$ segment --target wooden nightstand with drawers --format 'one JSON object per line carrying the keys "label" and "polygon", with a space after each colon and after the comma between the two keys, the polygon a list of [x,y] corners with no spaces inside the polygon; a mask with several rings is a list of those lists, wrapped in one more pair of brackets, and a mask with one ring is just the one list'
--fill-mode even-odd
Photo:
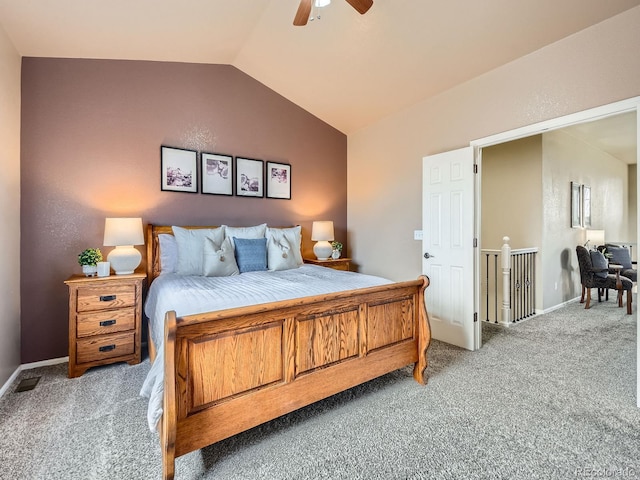
{"label": "wooden nightstand with drawers", "polygon": [[321,260],[308,258],[304,258],[304,262],[309,264],[313,264],[338,270],[350,271],[351,258],[344,258]]}
{"label": "wooden nightstand with drawers", "polygon": [[113,275],[106,277],[88,277],[75,274],[65,281],[69,288],[69,359],[68,374],[69,378],[81,376],[87,369],[96,366],[125,361],[132,365],[141,362],[141,342],[142,296],[143,283],[146,277],[143,272],[126,275]]}

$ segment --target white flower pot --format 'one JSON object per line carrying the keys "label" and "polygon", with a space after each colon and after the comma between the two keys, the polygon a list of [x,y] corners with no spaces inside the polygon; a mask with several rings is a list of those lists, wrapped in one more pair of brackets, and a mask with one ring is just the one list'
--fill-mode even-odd
{"label": "white flower pot", "polygon": [[97,266],[93,265],[83,265],[82,268],[83,273],[88,277],[96,276],[97,272]]}

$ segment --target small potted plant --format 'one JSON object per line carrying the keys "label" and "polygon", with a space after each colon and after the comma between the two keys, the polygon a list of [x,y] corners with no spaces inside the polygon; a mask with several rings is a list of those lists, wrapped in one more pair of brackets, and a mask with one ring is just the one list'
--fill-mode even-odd
{"label": "small potted plant", "polygon": [[343,246],[341,242],[336,241],[332,241],[334,242],[331,242],[332,250],[332,255],[331,255],[333,259],[337,259],[340,258]]}
{"label": "small potted plant", "polygon": [[88,248],[81,252],[78,256],[78,263],[82,266],[83,272],[86,276],[93,276],[97,274],[97,263],[102,261],[103,257],[101,252],[99,248]]}

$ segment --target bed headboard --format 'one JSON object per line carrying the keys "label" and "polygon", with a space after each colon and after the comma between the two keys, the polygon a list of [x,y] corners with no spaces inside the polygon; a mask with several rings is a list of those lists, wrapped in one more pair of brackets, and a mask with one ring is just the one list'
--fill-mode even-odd
{"label": "bed headboard", "polygon": [[[165,226],[148,224],[147,229],[147,262],[146,266],[147,272],[147,285],[150,285],[153,280],[160,274],[161,270],[160,260],[159,235],[162,234],[168,234],[173,235],[172,226]],[[192,229],[217,228],[220,226],[182,226],[182,228]],[[288,228],[286,227],[277,227],[280,228]]]}

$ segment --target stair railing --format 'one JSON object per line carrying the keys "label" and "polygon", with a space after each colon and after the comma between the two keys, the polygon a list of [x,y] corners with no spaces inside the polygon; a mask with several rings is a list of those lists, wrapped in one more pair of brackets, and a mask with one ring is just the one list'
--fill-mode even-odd
{"label": "stair railing", "polygon": [[[505,236],[501,249],[482,249],[481,253],[484,258],[482,262],[483,320],[487,322],[509,325],[535,315],[536,261],[537,247],[516,249],[512,249],[509,244],[510,238]],[[501,309],[497,308],[500,303]]]}

